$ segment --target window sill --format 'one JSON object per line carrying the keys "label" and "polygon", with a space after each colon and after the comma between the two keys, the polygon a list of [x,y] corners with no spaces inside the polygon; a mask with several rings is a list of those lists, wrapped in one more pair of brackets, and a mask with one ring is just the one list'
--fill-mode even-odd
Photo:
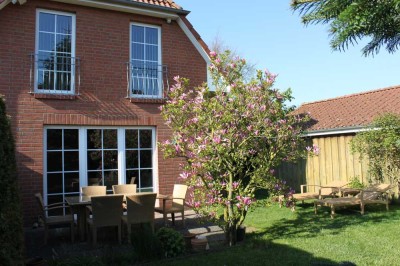
{"label": "window sill", "polygon": [[129,98],[130,102],[133,103],[150,103],[161,104],[165,103],[167,99],[165,98]]}
{"label": "window sill", "polygon": [[78,95],[71,95],[53,94],[37,93],[33,93],[34,98],[37,99],[50,99],[67,100],[73,100],[77,99]]}

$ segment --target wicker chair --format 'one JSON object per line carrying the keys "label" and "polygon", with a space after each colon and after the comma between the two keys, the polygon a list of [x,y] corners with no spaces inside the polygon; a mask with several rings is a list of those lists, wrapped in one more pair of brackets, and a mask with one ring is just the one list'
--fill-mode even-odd
{"label": "wicker chair", "polygon": [[174,187],[172,196],[170,196],[162,200],[172,200],[172,205],[170,206],[165,206],[165,209],[163,209],[163,206],[157,207],[154,210],[159,213],[166,215],[170,213],[172,218],[172,223],[174,226],[175,222],[175,213],[181,213],[182,221],[183,226],[185,226],[184,215],[184,210],[186,194],[188,187],[188,186],[180,184],[175,184]]}
{"label": "wicker chair", "polygon": [[123,223],[127,225],[128,240],[130,240],[131,228],[133,224],[140,224],[149,223],[153,232],[154,232],[154,209],[157,193],[141,193],[134,195],[126,195],[127,205],[127,214],[121,216]]}
{"label": "wicker chair", "polygon": [[106,195],[106,186],[99,186],[95,185],[97,186],[89,186],[81,187],[81,194],[84,196],[99,196]]}
{"label": "wicker chair", "polygon": [[112,187],[114,195],[115,194],[122,194],[126,196],[127,195],[136,194],[137,185],[135,184],[125,184],[123,185],[113,185]]}
{"label": "wicker chair", "polygon": [[44,204],[42,195],[39,193],[35,193],[35,197],[40,206],[42,213],[44,224],[44,230],[45,234],[44,239],[44,243],[47,244],[49,226],[62,225],[70,224],[71,238],[71,242],[74,242],[74,218],[72,214],[61,215],[53,216],[48,216],[48,211],[61,210],[68,208],[70,208],[66,203],[62,202],[45,205]]}
{"label": "wicker chair", "polygon": [[90,233],[90,226],[92,229],[92,242],[95,246],[97,242],[97,229],[101,227],[105,227],[116,226],[118,229],[118,242],[121,243],[121,215],[123,214],[122,203],[123,199],[123,195],[108,195],[104,196],[91,196],[92,208],[92,217],[87,219],[88,230]]}

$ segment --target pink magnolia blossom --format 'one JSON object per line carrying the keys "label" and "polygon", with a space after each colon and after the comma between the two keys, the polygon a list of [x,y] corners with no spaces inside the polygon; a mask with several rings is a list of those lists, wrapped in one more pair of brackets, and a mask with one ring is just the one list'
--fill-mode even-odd
{"label": "pink magnolia blossom", "polygon": [[217,144],[221,143],[221,138],[218,134],[218,136],[214,136],[213,139],[213,141]]}
{"label": "pink magnolia blossom", "polygon": [[218,54],[214,51],[211,51],[210,53],[210,57],[216,57],[217,55]]}

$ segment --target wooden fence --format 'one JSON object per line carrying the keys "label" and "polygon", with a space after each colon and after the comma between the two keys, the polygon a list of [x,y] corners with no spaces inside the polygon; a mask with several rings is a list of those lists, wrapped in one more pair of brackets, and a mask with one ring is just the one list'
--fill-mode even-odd
{"label": "wooden fence", "polygon": [[310,143],[318,146],[320,151],[318,156],[309,157],[296,163],[284,163],[278,170],[278,176],[287,181],[290,186],[296,190],[296,192],[300,192],[300,184],[324,185],[335,180],[349,180],[356,177],[365,184],[368,184],[369,177],[368,168],[368,163],[365,158],[360,162],[358,154],[353,154],[351,151],[350,141],[354,136],[354,134],[350,135],[323,136],[313,137]]}

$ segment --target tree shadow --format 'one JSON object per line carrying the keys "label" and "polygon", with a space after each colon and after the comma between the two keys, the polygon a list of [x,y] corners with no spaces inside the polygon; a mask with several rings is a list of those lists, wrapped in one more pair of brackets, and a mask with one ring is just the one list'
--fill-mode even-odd
{"label": "tree shadow", "polygon": [[297,206],[296,215],[296,219],[280,219],[267,228],[265,228],[259,233],[266,235],[271,239],[294,237],[305,237],[310,238],[319,236],[322,230],[326,234],[335,235],[342,232],[343,228],[354,225],[365,225],[373,223],[379,223],[392,221],[396,219],[400,216],[400,206],[391,205],[390,210],[386,211],[384,205],[370,206],[366,206],[366,213],[361,215],[359,207],[353,206],[344,209],[340,209],[336,211],[335,219],[331,219],[330,214],[330,208],[318,208],[317,214],[314,214],[314,210],[313,203],[305,203]]}

